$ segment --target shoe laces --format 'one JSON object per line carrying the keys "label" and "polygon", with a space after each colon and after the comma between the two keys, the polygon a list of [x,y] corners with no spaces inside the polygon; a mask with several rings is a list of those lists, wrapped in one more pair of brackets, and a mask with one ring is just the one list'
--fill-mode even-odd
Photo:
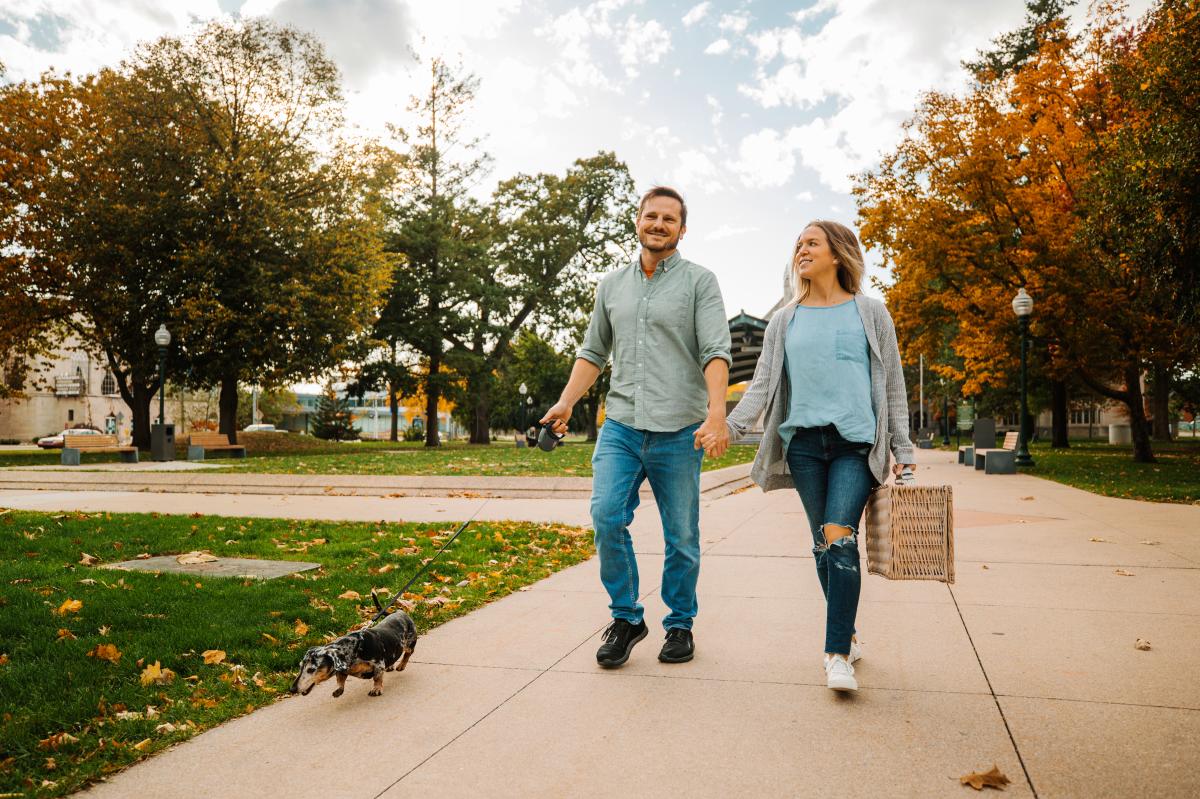
{"label": "shoe laces", "polygon": [[841,656],[830,656],[826,662],[826,668],[827,674],[837,672],[843,675],[852,676],[854,672],[853,666],[849,663],[847,659]]}
{"label": "shoe laces", "polygon": [[667,632],[665,641],[670,642],[682,642],[686,641],[688,631],[682,628],[670,628]]}
{"label": "shoe laces", "polygon": [[605,643],[613,643],[618,639],[619,635],[620,626],[622,623],[629,624],[623,620],[619,619],[614,619],[604,631],[603,634],[603,639]]}

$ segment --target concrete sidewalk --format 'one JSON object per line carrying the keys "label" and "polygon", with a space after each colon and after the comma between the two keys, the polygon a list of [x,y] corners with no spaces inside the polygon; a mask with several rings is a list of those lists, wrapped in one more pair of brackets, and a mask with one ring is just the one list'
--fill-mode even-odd
{"label": "concrete sidewalk", "polygon": [[[953,586],[865,577],[858,627],[867,652],[857,669],[861,690],[849,697],[826,690],[820,661],[825,615],[800,502],[794,493],[746,491],[703,503],[703,560],[694,662],[669,666],[656,662],[665,610],[656,595],[663,548],[655,508],[643,506],[633,526],[651,635],[619,671],[597,669],[593,658],[607,614],[595,558],[424,635],[407,672],[387,675],[382,698],[367,697],[367,683],[355,682],[339,700],[321,688],[224,725],[130,769],[87,793],[96,797],[288,796],[311,797],[696,795],[701,796],[974,796],[957,777],[996,765],[1013,781],[1006,793],[1021,796],[1196,796],[1200,789],[1200,508],[1104,498],[1031,477],[987,475],[956,466],[945,453],[921,451],[921,480],[955,486],[958,582]],[[586,522],[586,501],[560,500],[185,496],[0,491],[0,506],[64,509],[102,507],[190,512],[189,501],[203,502],[203,512],[269,515],[362,519],[349,504],[379,503],[365,518],[502,518],[542,518]],[[1151,651],[1134,650],[1137,637],[1152,641]]]}

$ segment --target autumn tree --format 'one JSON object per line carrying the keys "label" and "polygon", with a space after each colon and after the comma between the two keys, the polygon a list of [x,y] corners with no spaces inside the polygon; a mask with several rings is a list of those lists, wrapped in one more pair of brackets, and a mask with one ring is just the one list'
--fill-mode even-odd
{"label": "autumn tree", "polygon": [[382,200],[369,189],[355,152],[339,143],[343,105],[337,69],[314,36],[258,19],[212,23],[187,39],[167,37],[141,49],[131,63],[157,91],[183,94],[187,101],[164,124],[186,131],[197,144],[189,156],[199,167],[199,182],[190,190],[200,207],[204,226],[186,254],[191,292],[176,306],[189,334],[179,342],[187,353],[190,383],[220,387],[220,430],[235,438],[239,383],[275,385],[329,369],[357,351],[389,279],[389,261],[382,247]]}
{"label": "autumn tree", "polygon": [[1103,224],[1085,188],[1101,156],[1101,144],[1118,121],[1105,65],[1111,61],[1123,20],[1101,6],[1081,34],[1068,34],[1065,19],[1039,27],[1037,53],[1002,78],[989,72],[963,96],[932,92],[925,98],[898,148],[884,158],[879,168],[860,177],[857,187],[864,240],[880,247],[897,278],[887,295],[908,353],[937,352],[948,340],[962,367],[934,366],[950,377],[964,379],[964,391],[974,395],[988,385],[1003,385],[1015,367],[1016,322],[1008,303],[1022,285],[1038,300],[1032,327],[1047,375],[1057,380],[1073,374],[1093,389],[1124,404],[1132,422],[1136,460],[1152,460],[1139,380],[1152,352],[1160,351],[1177,331],[1159,310],[1163,298],[1150,265],[1131,261],[1083,234],[1087,222]]}

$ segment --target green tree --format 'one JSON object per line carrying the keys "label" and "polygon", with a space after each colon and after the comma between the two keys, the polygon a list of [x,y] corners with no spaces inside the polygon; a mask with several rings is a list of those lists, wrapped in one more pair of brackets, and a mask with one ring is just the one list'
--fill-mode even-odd
{"label": "green tree", "polygon": [[[412,97],[408,109],[420,120],[412,130],[392,129],[402,147],[395,162],[401,165],[389,195],[389,251],[404,257],[394,272],[392,286],[374,327],[378,339],[403,343],[421,359],[420,388],[426,403],[425,419],[436,420],[439,400],[454,377],[446,371],[447,341],[463,337],[469,330],[466,308],[477,298],[477,279],[487,248],[489,232],[484,212],[468,193],[487,171],[490,158],[480,151],[478,139],[468,138],[463,127],[479,81],[452,68],[439,58],[430,63],[430,83],[424,95]],[[427,426],[425,445],[432,448],[440,444],[435,423]]]}
{"label": "green tree", "polygon": [[589,303],[594,291],[594,277],[629,259],[635,242],[633,224],[636,211],[635,187],[627,168],[613,153],[604,152],[575,162],[563,177],[549,174],[519,175],[500,184],[493,196],[490,225],[495,241],[488,258],[481,262],[473,286],[475,299],[470,308],[471,327],[467,336],[449,335],[451,359],[466,380],[465,400],[474,412],[466,421],[472,443],[488,444],[493,397],[502,365],[509,356],[514,335],[530,322],[552,334],[570,328],[574,310]]}
{"label": "green tree", "polygon": [[317,438],[336,441],[357,441],[361,431],[354,427],[348,398],[343,397],[339,398],[331,383],[328,383],[318,401],[316,411],[311,421],[311,434]]}
{"label": "green tree", "polygon": [[239,384],[276,384],[321,372],[358,351],[391,271],[381,243],[382,205],[361,166],[361,154],[339,143],[343,106],[338,73],[315,37],[259,19],[212,23],[190,39],[165,38],[141,49],[132,64],[147,75],[151,90],[183,94],[187,102],[165,123],[189,132],[199,144],[189,156],[200,166],[198,182],[190,190],[203,214],[202,235],[187,250],[186,261],[194,288],[177,308],[190,335],[179,343],[186,350],[192,383],[220,387],[220,430],[235,438]]}

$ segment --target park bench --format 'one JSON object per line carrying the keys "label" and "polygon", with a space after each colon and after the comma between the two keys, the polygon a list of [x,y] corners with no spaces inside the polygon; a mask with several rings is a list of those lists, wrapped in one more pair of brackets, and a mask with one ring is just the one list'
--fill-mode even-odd
{"label": "park bench", "polygon": [[977,470],[982,469],[987,474],[1016,474],[1015,452],[1018,442],[1019,434],[1013,431],[1006,434],[1001,448],[976,450],[974,454],[975,461],[974,466]]}
{"label": "park bench", "polygon": [[917,443],[917,447],[921,449],[933,449],[935,445],[934,442],[935,433],[929,431],[929,433],[918,438]]}
{"label": "park bench", "polygon": [[958,463],[968,466],[975,466],[975,460],[974,455],[976,451],[994,448],[996,438],[994,418],[979,418],[974,420],[972,435],[972,444],[958,447]]}
{"label": "park bench", "polygon": [[122,461],[129,463],[138,463],[138,451],[136,447],[130,446],[120,446],[116,435],[75,435],[67,434],[64,438],[64,444],[61,456],[61,465],[80,465],[82,452],[97,453],[120,453]]}
{"label": "park bench", "polygon": [[190,435],[187,457],[189,461],[203,461],[206,457],[207,453],[225,451],[233,454],[229,457],[245,458],[246,452],[244,445],[231,444],[227,435],[215,432],[195,432]]}

